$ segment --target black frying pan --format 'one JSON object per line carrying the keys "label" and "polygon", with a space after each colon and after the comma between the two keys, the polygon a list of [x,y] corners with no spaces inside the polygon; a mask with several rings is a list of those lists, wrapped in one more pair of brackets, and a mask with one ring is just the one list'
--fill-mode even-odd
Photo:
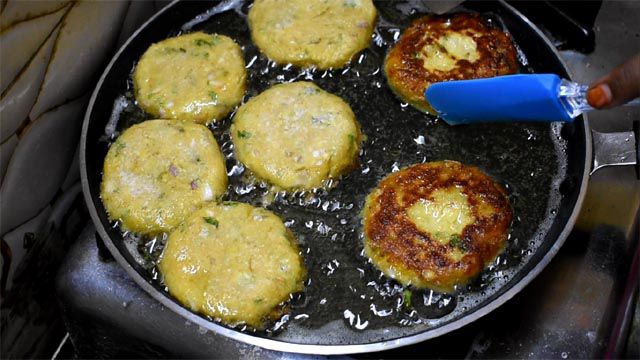
{"label": "black frying pan", "polygon": [[[545,267],[561,246],[574,223],[584,195],[591,156],[590,138],[585,120],[579,117],[573,124],[493,124],[451,127],[400,102],[387,87],[381,68],[385,53],[397,33],[422,11],[419,2],[397,2],[381,1],[376,3],[379,19],[374,41],[346,70],[308,71],[273,64],[263,57],[252,43],[245,17],[249,6],[232,2],[173,3],[156,15],[128,40],[106,69],[95,90],[84,121],[81,144],[81,164],[84,195],[98,231],[113,255],[141,287],[164,305],[216,335],[275,350],[322,354],[368,352],[411,344],[441,335],[473,321],[493,310],[515,295]],[[282,217],[299,239],[310,279],[304,295],[294,297],[289,317],[264,333],[226,327],[185,309],[166,292],[154,267],[154,261],[162,250],[163,238],[147,239],[123,233],[109,221],[99,196],[103,162],[110,143],[118,132],[149,117],[134,102],[130,77],[136,62],[150,44],[192,29],[220,33],[234,38],[243,48],[249,72],[247,99],[279,82],[310,78],[322,88],[341,97],[350,104],[367,136],[360,159],[360,167],[347,175],[332,190],[309,193],[279,194],[267,207]],[[479,167],[506,186],[514,209],[514,221],[506,251],[473,282],[451,295],[411,289],[411,307],[403,304],[409,294],[397,283],[382,276],[363,256],[360,215],[366,194],[390,171],[415,163],[443,159],[456,160]],[[556,50],[529,21],[505,2],[465,2],[459,10],[480,12],[510,32],[523,54],[521,68],[523,72],[548,72],[570,77]],[[267,185],[248,182],[242,174],[242,166],[235,161],[228,131],[231,120],[227,119],[211,128],[227,158],[230,184],[226,199],[262,205]]]}

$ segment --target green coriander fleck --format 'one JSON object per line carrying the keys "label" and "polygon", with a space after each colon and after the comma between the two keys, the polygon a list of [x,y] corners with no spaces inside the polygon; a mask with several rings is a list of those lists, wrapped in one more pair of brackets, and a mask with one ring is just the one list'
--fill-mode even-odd
{"label": "green coriander fleck", "polygon": [[116,156],[120,155],[121,151],[127,146],[125,142],[120,140],[115,140],[117,141],[113,143],[113,146],[115,146],[115,154]]}
{"label": "green coriander fleck", "polygon": [[453,235],[451,235],[449,239],[449,244],[454,247],[464,251],[466,250],[465,245],[460,236],[461,235],[455,234]]}
{"label": "green coriander fleck", "polygon": [[356,1],[354,0],[345,0],[343,4],[343,6],[349,8],[353,8],[357,7]]}
{"label": "green coriander fleck", "polygon": [[247,131],[243,130],[238,130],[237,133],[238,137],[241,138],[247,138],[251,137],[251,133]]}
{"label": "green coriander fleck", "polygon": [[211,46],[214,44],[204,39],[195,39],[194,42],[196,46],[202,46],[204,45]]}
{"label": "green coriander fleck", "polygon": [[211,99],[215,103],[217,104],[218,100],[218,94],[214,91],[209,91],[208,94]]}
{"label": "green coriander fleck", "polygon": [[212,217],[205,217],[203,218],[205,222],[216,227],[217,228],[219,227],[219,223],[218,220]]}
{"label": "green coriander fleck", "polygon": [[412,293],[409,289],[405,289],[404,291],[403,289],[403,305],[405,308],[409,308],[411,307]]}

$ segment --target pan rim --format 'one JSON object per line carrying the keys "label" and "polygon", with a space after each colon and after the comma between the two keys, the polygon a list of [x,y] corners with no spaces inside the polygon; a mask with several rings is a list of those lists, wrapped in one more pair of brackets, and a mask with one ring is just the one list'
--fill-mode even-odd
{"label": "pan rim", "polygon": [[[151,17],[136,30],[118,50],[104,70],[92,94],[84,117],[80,142],[79,160],[82,189],[89,213],[98,233],[113,256],[133,280],[152,297],[163,305],[189,321],[226,338],[270,350],[293,353],[326,355],[349,354],[383,351],[414,344],[443,335],[478,320],[501,306],[517,294],[541,272],[555,256],[574,227],[583,204],[586,193],[592,159],[592,142],[587,115],[582,115],[584,130],[585,153],[584,168],[577,198],[572,211],[562,230],[551,247],[535,266],[516,284],[486,305],[467,315],[442,326],[417,334],[389,340],[365,344],[325,345],[299,344],[255,336],[237,331],[207,320],[190,311],[152,286],[126,259],[120,252],[106,231],[98,214],[96,205],[91,194],[88,177],[86,152],[88,131],[91,114],[99,91],[107,75],[124,50],[150,23],[181,1],[174,0]],[[500,4],[519,18],[535,33],[539,36],[556,57],[569,77],[574,77],[557,50],[540,29],[521,13],[503,0],[497,0]]]}

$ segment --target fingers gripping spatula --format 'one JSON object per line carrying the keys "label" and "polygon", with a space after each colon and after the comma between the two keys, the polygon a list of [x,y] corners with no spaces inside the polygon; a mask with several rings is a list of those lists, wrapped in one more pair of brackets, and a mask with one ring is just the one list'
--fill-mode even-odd
{"label": "fingers gripping spatula", "polygon": [[[430,85],[425,92],[425,97],[441,118],[450,125],[469,124],[481,122],[534,121],[548,122],[557,121],[564,121],[569,122],[582,113],[593,110],[586,100],[587,85],[583,85],[563,79],[553,74],[520,74],[481,79],[443,82]],[[626,105],[639,105],[640,101],[636,99]]]}

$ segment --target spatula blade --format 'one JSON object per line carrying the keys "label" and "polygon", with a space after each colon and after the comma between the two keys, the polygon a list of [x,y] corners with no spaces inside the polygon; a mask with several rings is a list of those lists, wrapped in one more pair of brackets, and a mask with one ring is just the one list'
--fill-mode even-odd
{"label": "spatula blade", "polygon": [[560,121],[573,121],[558,98],[558,91],[561,79],[557,75],[551,74],[519,74],[482,79],[453,81],[431,84],[425,92],[425,98],[444,120],[450,125],[467,124],[482,122],[539,121],[545,122]]}

